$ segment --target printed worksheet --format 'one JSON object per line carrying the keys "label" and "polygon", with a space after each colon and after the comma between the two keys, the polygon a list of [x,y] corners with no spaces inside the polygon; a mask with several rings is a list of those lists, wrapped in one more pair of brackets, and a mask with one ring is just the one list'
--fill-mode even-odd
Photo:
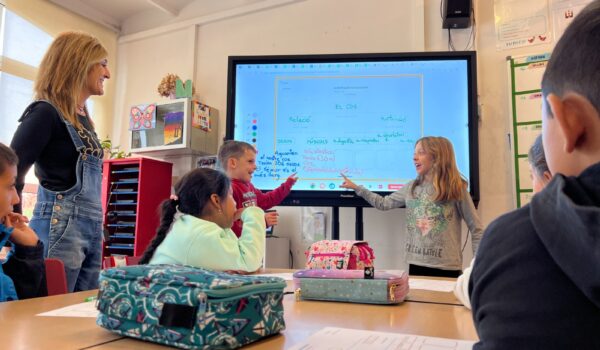
{"label": "printed worksheet", "polygon": [[261,276],[274,277],[278,277],[282,278],[287,281],[292,281],[293,279],[293,273],[289,272],[290,273],[268,273],[252,274],[255,276]]}
{"label": "printed worksheet", "polygon": [[452,292],[456,283],[453,281],[438,280],[428,279],[417,279],[409,278],[409,285],[410,289],[418,289],[435,291],[440,292]]}
{"label": "printed worksheet", "polygon": [[72,305],[58,309],[38,314],[37,316],[67,317],[83,317],[96,318],[98,314],[98,311],[95,306],[95,301],[89,301],[84,303],[76,304]]}
{"label": "printed worksheet", "polygon": [[452,339],[431,337],[397,333],[390,333],[331,327],[326,327],[311,336],[301,343],[294,346],[291,350],[340,350],[345,349],[376,350],[395,349],[446,350],[464,350],[471,349],[475,341],[468,341]]}

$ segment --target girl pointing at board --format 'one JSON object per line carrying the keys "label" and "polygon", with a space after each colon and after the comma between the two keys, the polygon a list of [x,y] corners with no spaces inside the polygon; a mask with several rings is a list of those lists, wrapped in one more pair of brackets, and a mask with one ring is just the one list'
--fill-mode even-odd
{"label": "girl pointing at board", "polygon": [[467,190],[467,184],[458,171],[452,145],[445,137],[423,137],[416,142],[413,159],[418,176],[399,190],[387,196],[381,196],[355,184],[343,174],[344,182],[340,187],[353,190],[374,207],[381,210],[406,207],[407,236],[406,241],[406,259],[409,264],[409,275],[457,277],[461,274],[462,262],[461,235],[461,220],[465,221],[472,234],[472,242],[474,255],[482,236],[483,229],[471,198]]}

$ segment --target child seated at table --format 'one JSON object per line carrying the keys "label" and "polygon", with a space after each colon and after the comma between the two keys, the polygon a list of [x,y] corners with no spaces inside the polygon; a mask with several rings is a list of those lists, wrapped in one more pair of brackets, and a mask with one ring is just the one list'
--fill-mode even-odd
{"label": "child seated at table", "polygon": [[[536,139],[530,149],[528,155],[528,159],[530,171],[530,175],[532,182],[533,193],[538,193],[551,181],[552,176],[547,164],[544,152],[541,133]],[[470,278],[475,260],[473,257],[469,266],[464,270],[462,275],[458,277],[454,292],[455,296],[462,302],[464,306],[470,309],[471,305],[468,291]]]}
{"label": "child seated at table", "polygon": [[490,224],[482,240],[471,275],[470,292],[474,323],[480,340],[472,349],[600,349],[600,268],[600,228],[600,49],[600,1],[596,0],[589,3],[569,24],[555,46],[542,77],[542,137],[546,159],[553,177],[549,184],[532,198],[530,204],[498,218]]}
{"label": "child seated at table", "polygon": [[4,247],[8,243],[11,247],[4,262],[0,266],[0,302],[48,295],[47,291],[43,253],[43,245],[36,234],[27,224],[27,218],[19,214],[13,212],[13,206],[20,202],[15,186],[18,159],[14,151],[0,142],[0,247]]}
{"label": "child seated at table", "polygon": [[241,211],[241,217],[244,223],[240,239],[231,229],[233,223],[237,218],[236,204],[232,192],[230,180],[224,172],[206,168],[199,168],[191,171],[182,177],[175,185],[175,194],[161,204],[161,221],[156,236],[140,260],[140,264],[181,264],[216,270],[251,272],[260,268],[264,257],[265,237],[265,222],[263,210],[255,206],[248,207]]}
{"label": "child seated at table", "polygon": [[[268,210],[282,202],[298,179],[295,173],[290,175],[278,188],[264,193],[260,190],[254,187],[251,181],[253,174],[257,168],[256,162],[257,150],[250,144],[242,141],[228,140],[220,148],[218,154],[218,161],[221,167],[227,174],[230,178],[232,182],[233,195],[238,209],[242,209],[248,206],[258,206],[264,210]],[[265,214],[266,225],[270,227],[278,224],[278,215],[276,211],[270,211]],[[232,229],[238,237],[241,235],[243,221],[235,220]]]}

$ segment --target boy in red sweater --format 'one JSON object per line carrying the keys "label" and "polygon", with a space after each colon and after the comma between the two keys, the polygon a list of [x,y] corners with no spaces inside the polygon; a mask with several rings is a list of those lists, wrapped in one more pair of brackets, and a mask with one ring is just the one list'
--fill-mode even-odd
{"label": "boy in red sweater", "polygon": [[[224,142],[219,151],[218,156],[218,160],[221,166],[230,178],[234,197],[238,209],[242,209],[249,206],[257,206],[264,210],[267,210],[279,204],[287,196],[298,179],[295,173],[289,176],[283,184],[274,190],[264,193],[254,187],[251,182],[252,175],[256,169],[256,151],[254,147],[246,142],[230,140]],[[278,223],[278,214],[275,212],[269,212],[265,214],[266,227],[273,226]],[[238,237],[241,235],[242,221],[238,219],[234,223],[232,229]]]}

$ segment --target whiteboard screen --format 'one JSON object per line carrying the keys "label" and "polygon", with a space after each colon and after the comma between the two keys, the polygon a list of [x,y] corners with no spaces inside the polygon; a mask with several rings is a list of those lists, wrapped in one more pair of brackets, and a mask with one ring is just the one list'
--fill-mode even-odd
{"label": "whiteboard screen", "polygon": [[257,169],[254,173],[252,182],[258,189],[271,190],[277,187],[292,173],[297,173],[300,179],[293,188],[296,193],[342,193],[340,173],[344,173],[357,183],[373,191],[385,193],[395,192],[417,176],[412,159],[415,142],[423,136],[444,136],[453,143],[459,170],[470,181],[473,176],[471,157],[477,146],[471,139],[473,131],[469,128],[474,114],[472,108],[474,97],[473,73],[474,53],[461,55],[405,56],[358,57],[321,56],[317,59],[288,58],[284,61],[266,58],[251,60],[237,58],[230,62],[230,96],[228,112],[228,138],[245,141],[257,147]]}

